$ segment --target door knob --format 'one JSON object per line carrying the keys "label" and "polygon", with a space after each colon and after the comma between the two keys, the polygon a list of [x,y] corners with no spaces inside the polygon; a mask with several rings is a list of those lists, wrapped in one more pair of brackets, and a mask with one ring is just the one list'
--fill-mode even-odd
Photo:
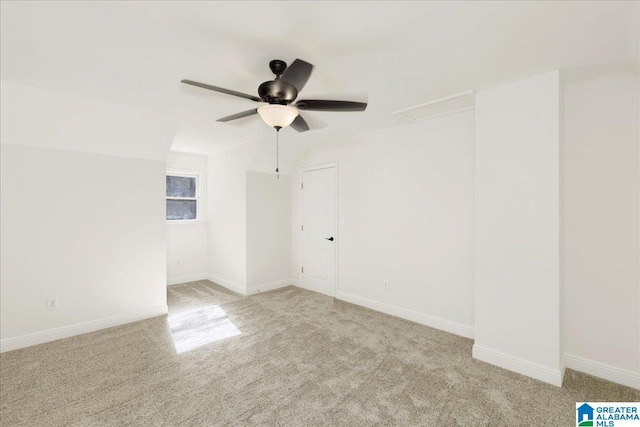
{"label": "door knob", "polygon": [[330,238],[325,238],[325,239],[330,241],[334,241],[334,237],[328,237]]}

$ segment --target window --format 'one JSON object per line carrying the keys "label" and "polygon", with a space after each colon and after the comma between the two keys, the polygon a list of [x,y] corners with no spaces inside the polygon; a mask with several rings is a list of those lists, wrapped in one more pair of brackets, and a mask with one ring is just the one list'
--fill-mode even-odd
{"label": "window", "polygon": [[166,221],[197,221],[199,212],[199,190],[198,175],[193,175],[168,172],[166,178]]}

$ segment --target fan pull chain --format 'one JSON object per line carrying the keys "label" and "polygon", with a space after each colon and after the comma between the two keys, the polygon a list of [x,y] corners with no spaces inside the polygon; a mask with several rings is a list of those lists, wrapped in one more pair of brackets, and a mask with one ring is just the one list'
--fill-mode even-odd
{"label": "fan pull chain", "polygon": [[277,178],[279,181],[279,132],[281,128],[279,127],[275,127],[276,129],[276,168],[275,170],[277,174]]}

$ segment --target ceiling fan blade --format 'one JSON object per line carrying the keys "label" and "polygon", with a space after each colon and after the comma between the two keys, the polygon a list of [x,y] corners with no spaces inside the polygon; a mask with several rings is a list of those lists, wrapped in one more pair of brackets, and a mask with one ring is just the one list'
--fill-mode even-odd
{"label": "ceiling fan blade", "polygon": [[307,123],[301,115],[298,115],[291,124],[290,126],[294,129],[299,132],[304,132],[309,130],[309,127]]}
{"label": "ceiling fan blade", "polygon": [[231,90],[210,85],[186,79],[184,79],[180,82],[190,85],[222,93],[247,99],[258,102],[261,102],[262,100],[256,96],[251,95]]}
{"label": "ceiling fan blade", "polygon": [[256,114],[257,114],[257,108],[253,109],[242,112],[222,118],[217,120],[217,122],[226,122],[237,119],[250,116]]}
{"label": "ceiling fan blade", "polygon": [[299,92],[301,91],[307,82],[311,74],[313,69],[313,65],[297,58],[291,65],[286,68],[284,73],[281,75],[281,79],[285,81],[294,85]]}
{"label": "ceiling fan blade", "polygon": [[367,107],[367,103],[350,101],[324,100],[299,100],[294,106],[300,110],[321,111],[332,111],[336,112],[349,111],[365,111]]}

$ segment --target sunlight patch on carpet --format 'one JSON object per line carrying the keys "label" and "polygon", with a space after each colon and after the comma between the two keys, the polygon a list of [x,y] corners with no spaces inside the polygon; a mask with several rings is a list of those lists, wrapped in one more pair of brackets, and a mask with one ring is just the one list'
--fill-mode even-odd
{"label": "sunlight patch on carpet", "polygon": [[177,354],[183,353],[210,343],[236,336],[242,334],[229,319],[224,311],[218,305],[192,311],[168,316],[168,322],[174,343],[175,349]]}

